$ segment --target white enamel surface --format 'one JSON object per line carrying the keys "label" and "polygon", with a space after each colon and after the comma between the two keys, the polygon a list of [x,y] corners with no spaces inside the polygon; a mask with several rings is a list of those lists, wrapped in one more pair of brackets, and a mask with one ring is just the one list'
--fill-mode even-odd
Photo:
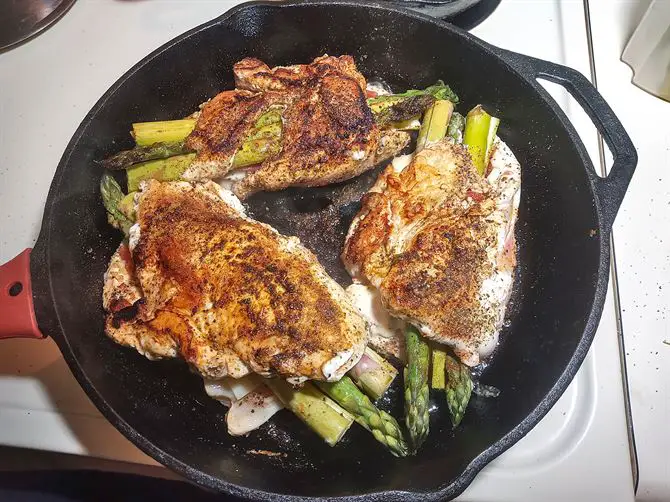
{"label": "white enamel surface", "polygon": [[[89,109],[117,78],[152,50],[182,32],[222,13],[236,2],[204,0],[156,0],[141,2],[80,0],[57,24],[35,39],[0,56],[0,114],[6,127],[0,127],[0,260],[5,262],[35,241],[52,175],[72,134]],[[610,294],[596,340],[587,360],[564,396],[535,429],[501,457],[485,468],[458,500],[476,502],[629,501],[633,499],[622,400],[614,314]],[[0,443],[137,462],[154,463],[131,444],[98,413],[77,384],[52,341],[5,340],[0,351]],[[504,0],[494,15],[473,32],[487,41],[509,49],[573,66],[588,74],[588,65],[581,0]],[[667,154],[660,150],[641,167],[616,229],[625,223],[643,228],[638,218],[641,213],[648,228],[668,228],[667,221],[647,217],[647,209],[656,216],[663,215],[659,178],[666,179],[660,169]],[[639,358],[633,375],[634,399],[650,414],[668,404],[668,377],[663,378],[654,368],[670,368],[668,362],[649,355],[648,369],[640,367],[647,359]],[[639,131],[634,139],[642,147],[652,148],[662,137],[646,136],[643,117],[653,115],[657,103],[642,100],[642,105],[625,104],[616,80],[601,86],[630,131]],[[651,460],[644,464],[644,452],[670,450],[667,438],[667,421],[645,420],[639,414],[638,440],[646,438],[646,447],[641,445],[642,477],[668,470],[661,456],[654,471]],[[638,266],[643,271],[642,261],[660,263],[661,255],[647,252],[662,236],[656,231],[619,246],[626,268]],[[627,330],[638,343],[670,337],[661,319],[648,324],[635,320],[642,312],[626,309]],[[609,22],[618,21],[628,2],[594,2],[604,43],[619,32],[607,34]],[[581,132],[585,124],[585,141],[591,152],[595,143],[588,119],[560,92],[551,90]],[[644,295],[640,289],[627,293],[637,279],[628,276],[622,294],[629,302]],[[651,190],[656,195],[653,208],[645,197]],[[656,492],[656,501],[670,498],[665,492]],[[616,48],[614,43],[608,53],[614,65]],[[625,70],[611,77],[631,77]]]}
{"label": "white enamel surface", "polygon": [[[638,500],[647,502],[670,501],[670,361],[670,239],[667,234],[670,227],[670,130],[664,123],[670,113],[670,104],[652,96],[630,83],[632,71],[619,60],[629,38],[638,25],[650,1],[592,2],[591,8],[596,66],[599,88],[625,127],[637,149],[639,159],[636,171],[616,220],[613,231],[621,292],[621,312],[633,418],[639,465]],[[657,0],[656,4],[668,4],[667,0]],[[611,156],[607,155],[607,166],[611,167]],[[664,18],[665,27],[669,26],[669,18]]]}

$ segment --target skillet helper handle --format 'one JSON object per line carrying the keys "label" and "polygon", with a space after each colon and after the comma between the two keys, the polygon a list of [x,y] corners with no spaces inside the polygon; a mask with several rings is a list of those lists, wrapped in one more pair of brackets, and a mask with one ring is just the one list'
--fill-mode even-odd
{"label": "skillet helper handle", "polygon": [[589,173],[594,182],[595,192],[601,209],[605,228],[610,231],[637,164],[637,152],[623,126],[603,97],[588,79],[579,72],[571,68],[551,62],[497,48],[493,48],[499,55],[525,77],[530,84],[537,88],[542,88],[536,79],[540,78],[559,84],[569,92],[585,111],[607,144],[613,156],[613,164],[607,177],[601,178],[593,173]]}
{"label": "skillet helper handle", "polygon": [[30,257],[31,249],[27,248],[13,259],[0,266],[0,339],[9,338],[44,338],[38,327],[34,309],[32,287],[30,273]]}

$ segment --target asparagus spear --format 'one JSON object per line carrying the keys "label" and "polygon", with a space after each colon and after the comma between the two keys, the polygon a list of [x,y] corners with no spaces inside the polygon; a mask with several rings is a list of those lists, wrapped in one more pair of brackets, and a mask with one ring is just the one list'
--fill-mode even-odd
{"label": "asparagus spear", "polygon": [[475,166],[480,174],[485,175],[492,146],[500,120],[491,116],[483,109],[481,105],[478,105],[467,114],[463,139],[463,143],[467,146]]}
{"label": "asparagus spear", "polygon": [[132,164],[158,159],[162,159],[178,155],[190,153],[190,150],[185,145],[184,141],[178,141],[176,142],[160,142],[145,146],[138,146],[133,149],[120,152],[102,161],[103,167],[114,170],[129,168]]}
{"label": "asparagus spear", "polygon": [[436,100],[432,95],[426,94],[411,96],[389,106],[374,114],[375,121],[381,127],[383,127],[396,122],[400,122],[412,119],[423,114]]}
{"label": "asparagus spear", "polygon": [[367,347],[364,354],[356,365],[349,371],[349,375],[358,386],[375,401],[381,397],[386,392],[397,375],[397,370],[386,360],[371,349]]}
{"label": "asparagus spear", "polygon": [[395,122],[390,123],[389,126],[392,129],[407,131],[415,130],[419,131],[421,124],[421,114],[414,117],[406,120]]}
{"label": "asparagus spear", "polygon": [[354,418],[350,413],[318,390],[314,385],[307,383],[300,389],[295,389],[283,380],[276,378],[264,380],[266,384],[273,391],[286,407],[294,413],[306,424],[320,436],[332,447],[342,438],[353,422]]}
{"label": "asparagus spear", "polygon": [[432,353],[432,369],[431,388],[438,390],[444,390],[446,385],[445,376],[446,352],[439,348],[433,348]]}
{"label": "asparagus spear", "polygon": [[279,105],[273,105],[265,112],[258,118],[255,124],[255,128],[259,129],[272,124],[282,123],[282,116],[285,106]]}
{"label": "asparagus spear", "polygon": [[133,191],[138,190],[140,182],[149,179],[156,179],[162,181],[170,181],[179,179],[183,173],[195,158],[195,154],[186,154],[172,157],[144,162],[133,166],[127,170],[128,182],[128,190]]}
{"label": "asparagus spear", "polygon": [[405,402],[405,419],[414,451],[415,453],[429,434],[429,387],[428,383],[429,363],[429,350],[428,346],[414,327],[410,326],[406,331],[406,341],[407,365],[404,372]]}
{"label": "asparagus spear", "polygon": [[438,100],[425,112],[421,127],[418,136],[416,150],[418,151],[422,149],[430,143],[441,140],[446,134],[448,125],[454,106],[452,102],[445,100]]}
{"label": "asparagus spear", "polygon": [[348,376],[344,376],[341,380],[334,382],[316,382],[319,388],[336,402],[353,415],[355,421],[370,431],[377,440],[388,448],[393,455],[401,457],[408,455],[408,448],[399,425],[393,417],[384,411],[377,409],[367,396],[363,394]]}
{"label": "asparagus spear", "polygon": [[186,119],[167,121],[160,121],[137,123],[132,124],[132,134],[138,146],[144,146],[151,145],[155,143],[178,142],[184,141],[194,128],[196,123],[196,119]]}
{"label": "asparagus spear", "polygon": [[133,191],[124,196],[118,204],[117,208],[127,219],[134,223],[136,219],[135,208],[135,196],[137,192]]}
{"label": "asparagus spear", "polygon": [[463,139],[463,132],[465,124],[465,118],[461,114],[457,112],[453,112],[447,128],[447,136],[451,137],[455,142],[461,143]]}
{"label": "asparagus spear", "polygon": [[463,417],[471,395],[473,385],[469,368],[451,355],[447,355],[446,362],[447,383],[446,384],[446,396],[453,427],[457,427],[460,423]]}
{"label": "asparagus spear", "polygon": [[282,145],[281,141],[282,129],[281,110],[273,109],[260,116],[255,124],[249,137],[245,140],[233,159],[233,167],[235,168],[258,164],[270,157],[280,152]]}
{"label": "asparagus spear", "polygon": [[[243,167],[260,163],[268,157],[277,153],[281,150],[281,122],[268,123],[262,128],[255,131],[242,145],[233,159],[233,168]],[[127,169],[128,179],[128,189],[132,191],[137,189],[141,181],[148,179],[157,179],[163,181],[170,181],[178,179],[194,159],[196,154],[187,154],[144,162],[134,165]]]}
{"label": "asparagus spear", "polygon": [[100,183],[100,188],[103,204],[108,214],[108,220],[114,227],[123,231],[125,235],[128,235],[128,229],[132,226],[133,222],[126,217],[118,208],[119,203],[125,197],[119,185],[113,177],[107,173],[104,173]]}
{"label": "asparagus spear", "polygon": [[496,117],[491,117],[489,129],[487,137],[487,142],[485,158],[487,168],[490,161],[492,152],[492,148],[497,132],[500,123],[500,119]]}
{"label": "asparagus spear", "polygon": [[438,79],[437,83],[423,90],[411,89],[403,93],[378,96],[368,99],[367,101],[373,113],[378,113],[384,109],[395,104],[399,103],[405,99],[410,97],[422,95],[431,95],[437,100],[449,100],[454,104],[458,104],[459,100],[457,95],[442,81]]}
{"label": "asparagus spear", "polygon": [[[184,119],[186,121],[150,122],[132,125],[137,142],[149,142],[149,146],[138,146],[132,150],[122,152],[102,162],[104,166],[113,169],[128,168],[129,185],[133,191],[141,180],[153,178],[166,181],[178,179],[187,166],[186,160],[195,158],[187,155],[189,151],[183,141],[193,128],[183,122],[195,119]],[[268,157],[277,153],[281,150],[282,115],[283,107],[272,107],[259,117],[242,145],[233,159],[233,167],[237,168],[260,163]],[[167,135],[177,136],[179,134],[185,134],[183,138],[173,142],[151,142],[158,137],[163,138]],[[159,160],[166,159],[165,163]]]}

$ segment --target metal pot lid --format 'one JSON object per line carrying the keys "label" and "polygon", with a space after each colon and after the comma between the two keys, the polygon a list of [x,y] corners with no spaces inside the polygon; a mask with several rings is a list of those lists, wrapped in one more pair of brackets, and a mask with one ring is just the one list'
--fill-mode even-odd
{"label": "metal pot lid", "polygon": [[40,33],[54,23],[71,7],[75,0],[5,0],[0,3],[0,51],[10,48]]}

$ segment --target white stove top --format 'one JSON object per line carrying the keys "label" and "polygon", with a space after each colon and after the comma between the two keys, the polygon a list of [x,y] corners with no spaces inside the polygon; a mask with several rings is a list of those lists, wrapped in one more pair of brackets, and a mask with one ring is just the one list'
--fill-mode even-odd
{"label": "white stove top", "polygon": [[[35,242],[51,177],[66,145],[82,118],[103,92],[132,65],[156,47],[184,31],[220,14],[238,2],[211,0],[154,0],[150,2],[126,2],[106,0],[81,0],[57,25],[27,44],[0,55],[0,237],[0,264]],[[634,498],[621,378],[614,304],[610,293],[594,345],[577,377],[559,402],[531,433],[483,470],[459,501],[630,501]],[[0,353],[0,444],[19,446],[143,463],[154,463],[118,433],[96,410],[77,384],[52,341],[12,340],[2,342]],[[588,75],[589,63],[581,0],[505,0],[490,18],[473,31],[480,37],[502,47],[571,66]],[[597,159],[596,135],[589,121],[562,89],[552,86],[550,90],[575,124],[592,156]]]}

